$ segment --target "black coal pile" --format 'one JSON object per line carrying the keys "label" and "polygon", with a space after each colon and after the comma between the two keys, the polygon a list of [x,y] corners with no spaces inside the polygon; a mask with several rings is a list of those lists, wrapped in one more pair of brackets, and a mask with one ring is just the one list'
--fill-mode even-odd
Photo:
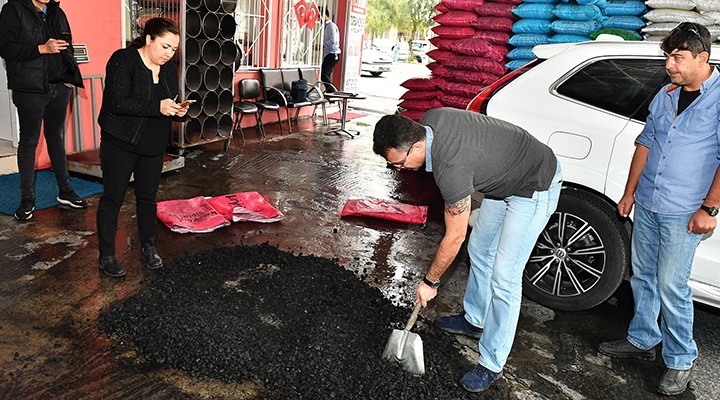
{"label": "black coal pile", "polygon": [[477,398],[457,386],[459,378],[472,367],[454,348],[452,337],[439,332],[430,324],[421,324],[419,332],[423,340],[426,371],[425,376],[415,376],[403,370],[399,364],[382,360],[381,354],[392,329],[402,329],[411,310],[395,307],[376,289],[370,287],[333,260],[287,253],[268,245],[218,249],[177,260],[150,283],[148,289],[129,298],[101,315],[106,331],[118,339],[132,343],[147,360],[170,365],[198,378],[213,378],[228,382],[262,381],[274,399],[450,399]]}

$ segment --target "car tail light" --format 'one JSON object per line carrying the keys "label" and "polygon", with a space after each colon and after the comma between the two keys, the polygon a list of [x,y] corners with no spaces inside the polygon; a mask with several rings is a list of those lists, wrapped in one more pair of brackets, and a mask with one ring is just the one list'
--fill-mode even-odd
{"label": "car tail light", "polygon": [[492,96],[498,91],[512,81],[539,64],[545,60],[541,59],[536,59],[521,67],[500,78],[500,79],[481,90],[466,107],[467,110],[486,114],[489,101]]}

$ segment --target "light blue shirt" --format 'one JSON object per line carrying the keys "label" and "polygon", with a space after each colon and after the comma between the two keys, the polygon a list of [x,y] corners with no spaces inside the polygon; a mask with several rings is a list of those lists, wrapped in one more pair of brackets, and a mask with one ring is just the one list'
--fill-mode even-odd
{"label": "light blue shirt", "polygon": [[427,172],[432,172],[432,162],[431,151],[434,135],[433,130],[429,126],[425,126],[426,132],[426,159],[425,163]]}
{"label": "light blue shirt", "polygon": [[325,22],[324,29],[323,53],[323,57],[329,54],[340,54],[341,52],[339,45],[339,30],[336,24],[329,20]]}
{"label": "light blue shirt", "polygon": [[720,163],[720,73],[713,67],[712,75],[701,85],[699,97],[677,117],[678,101],[682,88],[674,85],[668,85],[655,96],[649,108],[650,112],[645,127],[634,143],[649,148],[648,160],[642,172],[635,194],[635,201],[645,208],[657,213],[666,214],[680,214],[698,210],[707,195]]}

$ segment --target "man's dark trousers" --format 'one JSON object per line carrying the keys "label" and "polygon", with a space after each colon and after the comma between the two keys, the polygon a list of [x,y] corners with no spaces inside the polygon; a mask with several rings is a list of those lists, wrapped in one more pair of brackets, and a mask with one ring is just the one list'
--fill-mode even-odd
{"label": "man's dark trousers", "polygon": [[[333,70],[335,66],[338,62],[340,58],[340,54],[329,54],[324,57],[323,62],[321,68],[321,81],[323,82],[332,83],[332,76]],[[330,92],[335,91],[331,88],[327,88],[326,91]]]}
{"label": "man's dark trousers", "polygon": [[13,102],[17,109],[19,121],[18,167],[20,178],[21,195],[23,199],[34,200],[35,194],[35,155],[44,121],[44,133],[49,155],[58,185],[61,193],[70,189],[69,176],[65,148],[64,131],[68,105],[72,89],[61,83],[49,84],[49,91],[45,93],[36,93],[17,91],[13,91],[12,96]]}

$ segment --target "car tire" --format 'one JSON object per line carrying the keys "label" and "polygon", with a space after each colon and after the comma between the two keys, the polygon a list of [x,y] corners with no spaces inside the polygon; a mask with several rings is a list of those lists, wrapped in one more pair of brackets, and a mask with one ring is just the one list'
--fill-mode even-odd
{"label": "car tire", "polygon": [[561,193],[557,209],[538,239],[525,269],[523,277],[523,294],[534,301],[551,308],[564,311],[576,311],[585,310],[597,306],[613,295],[628,273],[630,262],[630,235],[613,207],[605,201],[590,193],[573,188],[565,188]]}
{"label": "car tire", "polygon": [[382,73],[383,72],[370,72],[371,75],[375,77],[379,77]]}

